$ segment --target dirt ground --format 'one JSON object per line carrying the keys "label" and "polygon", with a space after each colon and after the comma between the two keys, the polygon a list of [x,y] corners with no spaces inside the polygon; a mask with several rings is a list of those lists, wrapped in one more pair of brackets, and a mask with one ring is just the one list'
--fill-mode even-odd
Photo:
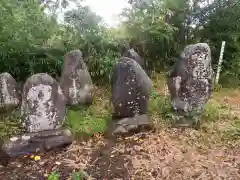
{"label": "dirt ground", "polygon": [[204,180],[219,179],[240,180],[240,152],[239,143],[234,144],[230,143],[224,145],[216,143],[213,138],[203,145],[201,142],[203,137],[199,132],[191,130],[167,129],[160,132],[154,132],[142,133],[122,139],[113,140],[105,139],[100,136],[79,144],[74,143],[67,149],[57,152],[50,152],[44,155],[40,155],[41,161],[35,161],[30,158],[22,158],[13,162],[6,168],[1,168],[0,175],[1,179],[12,180],[18,180],[47,179],[47,175],[52,171],[57,170],[61,176],[60,180],[68,180],[73,171],[82,170],[89,175],[87,179],[110,180],[117,180],[154,179],[158,180],[163,179],[167,179],[171,180],[177,179],[181,180],[194,179]]}

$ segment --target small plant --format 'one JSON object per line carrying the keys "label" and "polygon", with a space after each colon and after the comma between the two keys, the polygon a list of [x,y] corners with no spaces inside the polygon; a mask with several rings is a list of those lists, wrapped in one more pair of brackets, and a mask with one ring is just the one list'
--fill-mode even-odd
{"label": "small plant", "polygon": [[218,92],[222,89],[222,85],[220,84],[214,84],[213,90],[214,92]]}
{"label": "small plant", "polygon": [[234,140],[235,139],[239,139],[240,135],[240,120],[238,119],[236,120],[234,120],[231,124],[230,128],[227,130],[225,132],[226,137],[227,137]]}
{"label": "small plant", "polygon": [[20,118],[19,120],[20,114],[20,112],[16,110],[12,111],[14,112],[4,114],[0,114],[0,139],[4,139],[5,137],[20,133],[22,131],[21,127]]}
{"label": "small plant", "polygon": [[151,96],[152,99],[155,99],[159,98],[160,95],[155,91],[152,91]]}
{"label": "small plant", "polygon": [[149,102],[149,110],[150,114],[151,114],[158,117],[159,120],[163,120],[165,121],[163,122],[168,124],[172,119],[172,113],[170,103],[168,97],[161,95],[160,96],[157,92],[153,91],[151,94],[151,98]]}
{"label": "small plant", "polygon": [[52,173],[48,176],[48,180],[59,180],[59,175],[57,171],[55,171],[51,172]]}
{"label": "small plant", "polygon": [[84,174],[81,172],[74,172],[72,176],[72,180],[83,180],[84,178]]}
{"label": "small plant", "polygon": [[209,121],[215,122],[220,119],[220,108],[221,108],[219,104],[214,102],[208,102],[205,106],[204,108],[203,117],[204,120]]}

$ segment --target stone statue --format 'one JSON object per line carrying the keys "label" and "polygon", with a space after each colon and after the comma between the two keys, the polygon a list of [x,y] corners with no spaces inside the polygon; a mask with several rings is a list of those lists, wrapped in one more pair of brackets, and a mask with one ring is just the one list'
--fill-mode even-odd
{"label": "stone statue", "polygon": [[87,66],[83,59],[82,54],[80,50],[75,50],[71,51],[65,55],[64,63],[62,71],[62,73],[60,81],[60,85],[66,98],[67,98],[67,104],[72,105],[82,105],[91,104],[93,100],[93,86],[91,77],[88,71]]}
{"label": "stone statue", "polygon": [[134,60],[130,58],[124,57],[119,60],[119,62],[114,66],[113,73],[111,81],[112,89],[112,101],[114,112],[114,118],[120,119],[123,118],[122,120],[118,120],[117,125],[116,131],[122,129],[124,133],[130,131],[131,129],[135,129],[139,128],[143,124],[148,126],[150,123],[147,116],[142,116],[145,118],[138,118],[138,116],[147,114],[148,101],[150,96],[152,86],[152,82],[148,76],[139,64]]}
{"label": "stone statue", "polygon": [[213,75],[213,71],[211,65],[211,51],[209,46],[205,43],[197,43],[197,44],[186,46],[179,59],[174,66],[167,79],[168,87],[170,93],[172,106],[175,114],[175,119],[177,124],[185,126],[191,126],[199,128],[200,124],[200,118],[203,111],[203,108],[209,99],[212,91]]}

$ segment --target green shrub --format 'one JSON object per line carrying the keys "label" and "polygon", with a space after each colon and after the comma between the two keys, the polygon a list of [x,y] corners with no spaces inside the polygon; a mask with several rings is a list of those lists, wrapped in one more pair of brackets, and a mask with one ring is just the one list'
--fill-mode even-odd
{"label": "green shrub", "polygon": [[[90,57],[87,62],[88,62],[88,67],[91,75],[95,80],[108,81],[110,80],[111,75],[113,67],[117,61],[120,55],[112,51],[109,51],[105,54],[100,54],[98,59],[95,58],[97,57]],[[104,84],[103,82],[102,84]]]}
{"label": "green shrub", "polygon": [[51,172],[52,173],[48,176],[48,180],[59,180],[59,175],[57,171],[55,171]]}

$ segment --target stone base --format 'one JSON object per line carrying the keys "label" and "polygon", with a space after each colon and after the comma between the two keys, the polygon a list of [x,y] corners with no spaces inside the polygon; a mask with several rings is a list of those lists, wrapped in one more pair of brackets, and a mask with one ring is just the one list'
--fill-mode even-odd
{"label": "stone base", "polygon": [[195,116],[185,116],[177,114],[173,115],[173,127],[177,127],[175,128],[182,127],[189,128],[200,129],[200,121],[201,117],[197,115]]}
{"label": "stone base", "polygon": [[66,129],[60,129],[56,130],[53,130],[45,131],[34,133],[28,133],[18,136],[13,137],[6,141],[5,141],[0,150],[0,164],[6,166],[11,157],[12,158],[27,155],[32,153],[49,151],[50,150],[63,147],[72,143],[72,136],[70,130]]}
{"label": "stone base", "polygon": [[133,117],[129,117],[120,119],[112,122],[111,127],[112,135],[124,135],[141,132],[142,131],[150,130],[152,127],[151,121],[150,120],[148,116],[149,115],[144,114],[142,115],[137,115]]}

